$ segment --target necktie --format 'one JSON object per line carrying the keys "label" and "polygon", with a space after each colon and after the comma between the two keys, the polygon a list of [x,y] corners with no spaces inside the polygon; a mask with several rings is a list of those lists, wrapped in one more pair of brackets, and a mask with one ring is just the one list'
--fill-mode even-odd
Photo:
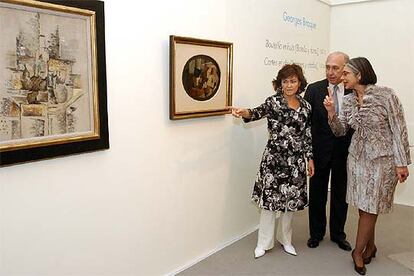
{"label": "necktie", "polygon": [[339,87],[336,85],[334,85],[333,90],[333,97],[335,106],[335,110],[338,115],[339,113],[339,106],[338,95]]}

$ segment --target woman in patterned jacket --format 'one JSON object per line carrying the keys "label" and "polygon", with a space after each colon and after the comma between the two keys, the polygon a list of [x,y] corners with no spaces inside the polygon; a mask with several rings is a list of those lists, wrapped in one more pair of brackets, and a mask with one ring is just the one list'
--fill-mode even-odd
{"label": "woman in patterned jacket", "polygon": [[306,160],[308,160],[308,175],[312,176],[314,172],[310,123],[311,106],[298,94],[305,89],[307,83],[300,66],[295,64],[287,64],[281,69],[273,83],[276,93],[266,99],[264,103],[258,107],[252,109],[238,108],[232,108],[232,114],[236,117],[242,117],[245,122],[255,121],[267,117],[269,137],[255,182],[252,199],[261,209],[260,221],[257,246],[254,252],[256,258],[263,256],[266,250],[270,250],[274,245],[274,231],[276,217],[280,214],[276,238],[282,245],[286,253],[297,256],[297,254],[291,242],[292,232],[291,223],[293,212],[304,209],[307,205]]}
{"label": "woman in patterned jacket", "polygon": [[389,213],[392,208],[394,192],[397,182],[404,182],[409,175],[407,166],[411,163],[410,156],[407,129],[403,109],[401,103],[392,89],[385,87],[376,86],[377,77],[369,61],[365,58],[359,57],[350,60],[345,66],[342,78],[346,89],[353,89],[354,93],[344,96],[342,109],[340,114],[336,114],[331,91],[323,102],[328,112],[328,121],[333,132],[337,136],[344,135],[349,128],[355,129],[349,149],[347,175],[348,173],[347,202],[359,208],[359,219],[355,249],[351,252],[354,262],[354,268],[360,275],[365,275],[366,271],[365,264],[369,264],[377,251],[374,238],[375,226],[378,214]]}

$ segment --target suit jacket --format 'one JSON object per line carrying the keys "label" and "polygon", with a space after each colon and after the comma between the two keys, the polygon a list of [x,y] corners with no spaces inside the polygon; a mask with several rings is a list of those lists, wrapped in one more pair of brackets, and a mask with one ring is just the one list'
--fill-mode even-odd
{"label": "suit jacket", "polygon": [[[327,111],[324,106],[323,102],[328,93],[327,87],[329,86],[328,80],[326,79],[311,84],[307,87],[304,98],[310,103],[312,108],[311,121],[312,125],[311,129],[312,133],[312,142],[315,167],[325,167],[331,159],[333,153],[341,155],[346,159],[348,154],[348,148],[350,144],[353,130],[349,130],[345,136],[337,137],[334,135],[328,123],[328,118]],[[352,93],[352,90],[345,90],[345,95]]]}

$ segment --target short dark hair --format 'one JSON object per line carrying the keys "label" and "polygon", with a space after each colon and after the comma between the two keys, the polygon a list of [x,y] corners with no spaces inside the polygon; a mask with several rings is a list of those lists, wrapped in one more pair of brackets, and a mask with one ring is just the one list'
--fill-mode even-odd
{"label": "short dark hair", "polygon": [[372,84],[376,84],[377,82],[377,77],[375,72],[371,64],[367,58],[363,57],[359,57],[355,58],[349,59],[348,66],[355,74],[360,73],[361,77],[359,84],[366,85]]}
{"label": "short dark hair", "polygon": [[282,80],[286,79],[292,76],[296,76],[300,82],[301,84],[299,88],[297,93],[300,93],[306,89],[307,83],[306,79],[304,76],[302,68],[298,65],[293,63],[294,64],[287,64],[282,67],[279,71],[276,78],[272,82],[273,85],[275,90],[280,89],[282,86]]}

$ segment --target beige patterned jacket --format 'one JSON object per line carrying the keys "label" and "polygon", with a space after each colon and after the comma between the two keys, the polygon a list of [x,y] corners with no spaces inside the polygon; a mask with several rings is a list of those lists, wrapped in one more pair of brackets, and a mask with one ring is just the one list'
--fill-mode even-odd
{"label": "beige patterned jacket", "polygon": [[355,129],[349,149],[349,154],[358,160],[362,153],[367,158],[372,160],[378,157],[394,155],[395,166],[408,166],[411,162],[407,129],[402,106],[394,91],[390,88],[373,85],[368,85],[364,94],[362,107],[359,104],[356,92],[344,96],[341,113],[328,121],[335,136],[341,136],[345,134],[349,127]]}

